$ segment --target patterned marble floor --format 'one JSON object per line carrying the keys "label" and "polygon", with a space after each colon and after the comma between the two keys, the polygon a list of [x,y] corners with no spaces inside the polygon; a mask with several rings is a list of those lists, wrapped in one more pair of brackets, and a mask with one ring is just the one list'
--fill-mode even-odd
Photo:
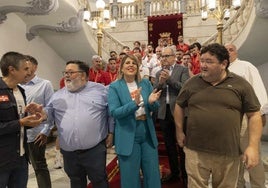
{"label": "patterned marble floor", "polygon": [[[55,169],[53,168],[54,164],[54,160],[56,153],[54,144],[50,144],[47,148],[46,153],[47,160],[50,173],[52,182],[52,187],[55,188],[66,188],[70,187],[69,182],[69,180],[65,173],[63,169]],[[268,188],[268,142],[262,142],[262,157],[265,164],[266,174],[266,188]],[[34,172],[30,164],[29,173],[29,177],[28,184],[27,188],[38,188],[36,181]],[[114,150],[112,149],[108,151],[107,160],[107,164],[115,157]],[[250,188],[250,186],[248,182],[248,175],[246,172],[245,175],[247,182],[246,188]]]}
{"label": "patterned marble floor", "polygon": [[[52,188],[66,188],[70,187],[69,183],[69,179],[63,169],[64,168],[58,169],[54,169],[54,161],[56,153],[55,147],[54,144],[51,144],[47,146],[46,153],[46,157],[51,178],[52,184]],[[29,176],[27,188],[38,188],[34,172],[32,167],[30,164],[29,169]],[[113,149],[108,149],[107,153],[107,165],[115,156],[115,154]]]}

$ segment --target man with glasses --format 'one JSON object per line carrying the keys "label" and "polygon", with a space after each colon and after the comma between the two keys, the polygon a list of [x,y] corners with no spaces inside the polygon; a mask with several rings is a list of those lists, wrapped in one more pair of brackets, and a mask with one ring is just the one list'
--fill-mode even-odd
{"label": "man with glasses", "polygon": [[162,60],[162,69],[156,75],[156,79],[154,87],[160,90],[162,90],[161,95],[159,99],[160,106],[158,110],[158,117],[160,125],[163,135],[168,157],[171,174],[167,176],[162,178],[162,184],[171,181],[178,180],[180,175],[178,160],[178,151],[176,142],[175,127],[173,113],[175,105],[175,101],[178,94],[181,88],[185,81],[189,78],[188,69],[176,63],[175,49],[171,47],[166,47],[162,49],[161,62]]}
{"label": "man with glasses", "polygon": [[[240,158],[243,157],[243,164],[247,169],[251,169],[258,164],[259,158],[259,154],[258,150],[262,131],[262,125],[260,111],[260,105],[256,95],[251,85],[244,79],[228,70],[229,62],[229,53],[225,47],[216,43],[214,43],[202,48],[200,61],[201,63],[201,73],[193,77],[184,84],[176,100],[176,104],[174,114],[176,124],[177,138],[178,143],[181,147],[185,146],[184,149],[186,156],[186,167],[188,175],[188,186],[192,188],[207,188],[211,177],[212,187],[221,188],[236,188],[237,186],[240,162]],[[249,143],[241,157],[240,140],[241,123],[244,113],[247,116],[249,129]],[[187,113],[187,124],[186,137],[183,130],[185,113]]]}
{"label": "man with glasses", "polygon": [[[78,61],[69,61],[66,65],[65,71],[63,72],[65,84],[65,87],[54,93],[45,110],[49,120],[55,120],[58,131],[60,146],[64,161],[64,169],[70,179],[71,188],[83,187],[87,187],[87,178],[91,181],[93,188],[108,188],[108,184],[106,170],[106,147],[112,147],[113,131],[113,121],[109,119],[108,115],[107,94],[107,88],[101,84],[88,81],[88,73],[89,67],[84,62]],[[34,104],[28,107],[33,111],[38,110],[38,105]]]}

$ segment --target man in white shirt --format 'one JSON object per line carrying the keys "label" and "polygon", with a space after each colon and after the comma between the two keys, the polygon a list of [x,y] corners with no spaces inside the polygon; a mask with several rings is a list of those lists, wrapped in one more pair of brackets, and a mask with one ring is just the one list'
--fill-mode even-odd
{"label": "man in white shirt", "polygon": [[[230,57],[230,64],[228,68],[230,71],[235,73],[244,78],[251,84],[262,107],[266,102],[267,104],[267,95],[266,90],[261,77],[259,73],[257,68],[252,64],[250,62],[244,61],[238,59],[238,54],[236,46],[233,44],[227,44],[225,46],[229,53]],[[261,160],[259,160],[260,162],[257,166],[249,170],[250,182],[252,188],[265,188],[265,177],[263,164]],[[242,122],[241,133],[240,146],[243,153],[246,148],[248,144],[248,124],[247,120],[244,115],[244,117]],[[240,175],[238,182],[237,188],[244,188],[245,184],[245,181],[243,176],[244,174],[244,167],[242,159],[241,162]],[[265,114],[262,114],[262,117],[264,123],[265,121]]]}

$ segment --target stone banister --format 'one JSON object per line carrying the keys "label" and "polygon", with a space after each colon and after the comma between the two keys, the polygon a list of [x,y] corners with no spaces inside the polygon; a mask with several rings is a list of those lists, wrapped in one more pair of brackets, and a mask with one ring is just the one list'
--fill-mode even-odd
{"label": "stone banister", "polygon": [[[183,12],[184,14],[185,21],[191,17],[200,16],[201,21],[200,10],[200,6],[199,1],[193,0],[171,0],[167,1],[159,0],[139,0],[132,3],[125,4],[119,3],[113,3],[111,7],[118,7],[117,15],[114,15],[117,19],[118,22],[124,22],[126,23],[133,20],[147,21],[147,15],[160,15],[180,13]],[[241,8],[236,11],[232,11],[233,13],[230,19],[226,22],[225,22],[223,34],[223,43],[228,43],[234,41],[241,32],[245,26],[252,10],[254,0],[242,0],[241,4]],[[114,40],[112,35],[109,35],[108,40],[109,38],[109,45],[105,44],[103,50],[106,51],[112,50],[113,44],[119,44],[118,40]],[[217,37],[216,26],[215,24],[215,33],[210,36],[209,38],[202,42],[202,44],[206,44],[216,42]],[[119,46],[123,47],[124,43],[119,45],[115,45],[115,49],[120,51]],[[109,31],[104,34],[104,38],[106,37],[105,35],[109,33]],[[149,8],[145,7],[149,5]],[[149,11],[149,13],[144,11]]]}

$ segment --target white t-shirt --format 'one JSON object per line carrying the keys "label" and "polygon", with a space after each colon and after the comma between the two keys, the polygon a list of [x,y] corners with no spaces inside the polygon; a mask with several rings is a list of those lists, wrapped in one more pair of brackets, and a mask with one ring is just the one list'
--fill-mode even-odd
{"label": "white t-shirt", "polygon": [[[134,81],[135,82],[127,83],[127,84],[132,100],[135,100],[135,95],[137,92],[138,88],[136,82]],[[140,106],[136,112],[135,111],[135,116],[138,117],[138,116],[146,114],[145,111],[145,110],[144,106]],[[143,102],[143,99],[141,94],[140,97],[140,102]]]}
{"label": "white t-shirt", "polygon": [[[19,116],[21,118],[25,117],[24,116],[25,109],[25,105],[23,97],[19,89],[15,90],[14,91],[14,95],[16,100]],[[25,154],[24,145],[23,147],[24,140],[24,136],[25,132],[24,131],[24,127],[21,127],[20,130],[20,156],[22,156]]]}
{"label": "white t-shirt", "polygon": [[262,106],[267,103],[267,95],[266,90],[261,77],[258,70],[254,65],[249,62],[237,59],[229,65],[228,69],[231,71],[247,80],[251,85],[252,86],[261,105]]}

